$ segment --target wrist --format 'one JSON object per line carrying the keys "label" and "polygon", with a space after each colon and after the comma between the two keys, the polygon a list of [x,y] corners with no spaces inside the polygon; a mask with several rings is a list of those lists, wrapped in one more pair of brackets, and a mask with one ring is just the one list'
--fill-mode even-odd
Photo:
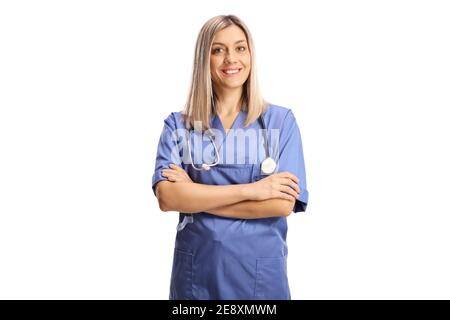
{"label": "wrist", "polygon": [[253,200],[254,198],[254,192],[253,185],[252,183],[248,183],[246,184],[241,184],[240,187],[240,193],[243,198],[243,200]]}

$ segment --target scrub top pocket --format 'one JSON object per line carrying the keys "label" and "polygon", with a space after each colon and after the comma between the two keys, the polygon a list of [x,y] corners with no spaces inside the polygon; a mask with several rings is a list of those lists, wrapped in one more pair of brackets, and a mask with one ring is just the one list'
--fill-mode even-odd
{"label": "scrub top pocket", "polygon": [[287,260],[285,255],[284,257],[264,258],[258,258],[256,264],[256,276],[255,299],[261,299],[268,300],[266,299],[279,300],[291,300],[287,276]]}
{"label": "scrub top pocket", "polygon": [[175,248],[174,253],[172,270],[169,300],[192,300],[193,298],[192,282],[193,276],[193,254],[179,250]]}

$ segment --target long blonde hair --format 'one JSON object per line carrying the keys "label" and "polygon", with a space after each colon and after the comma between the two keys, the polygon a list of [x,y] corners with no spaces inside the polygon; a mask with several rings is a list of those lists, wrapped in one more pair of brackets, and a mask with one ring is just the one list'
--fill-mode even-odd
{"label": "long blonde hair", "polygon": [[243,86],[243,94],[241,98],[243,103],[241,111],[247,111],[247,116],[244,125],[246,127],[257,119],[266,110],[269,103],[262,97],[257,79],[254,44],[250,31],[241,19],[234,15],[219,15],[208,20],[201,29],[197,38],[192,72],[192,76],[188,98],[182,113],[186,128],[189,129],[194,128],[194,121],[201,121],[203,131],[210,128],[210,118],[215,113],[214,106],[217,100],[212,83],[210,67],[210,59],[212,43],[215,34],[219,31],[233,25],[239,26],[246,36],[251,56],[251,69],[248,78]]}

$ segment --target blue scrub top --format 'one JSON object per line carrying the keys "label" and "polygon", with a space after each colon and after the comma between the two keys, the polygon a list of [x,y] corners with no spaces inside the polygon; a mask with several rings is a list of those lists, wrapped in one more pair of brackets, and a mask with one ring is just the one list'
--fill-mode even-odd
{"label": "blue scrub top", "polygon": [[[287,256],[288,252],[286,243],[287,225],[286,217],[277,217],[257,219],[236,219],[219,217],[205,212],[192,214],[193,221],[177,232],[174,252],[169,299],[214,299],[218,300],[233,299],[291,299],[287,275]],[[237,148],[228,142],[233,136],[226,133],[218,116],[214,115],[211,119],[211,128],[219,130],[223,139],[215,140],[219,153],[219,164],[206,171],[196,171],[186,160],[186,155],[178,150],[186,150],[180,147],[187,140],[186,136],[178,136],[178,140],[174,139],[177,135],[177,129],[185,129],[180,112],[172,112],[165,120],[158,146],[152,184],[154,195],[156,185],[160,180],[169,180],[161,174],[163,169],[169,168],[170,162],[180,166],[188,173],[193,182],[211,185],[242,184],[255,182],[266,177],[260,173],[260,162],[266,157],[261,138],[256,145],[256,150],[248,150],[244,153],[238,152],[243,158],[236,164],[236,157],[227,163],[230,154],[237,154],[232,148]],[[305,212],[308,201],[305,168],[300,131],[294,115],[290,109],[271,104],[263,115],[267,128],[270,154],[277,162],[275,173],[286,171],[298,176],[300,192],[292,212]],[[244,128],[244,124],[247,112],[241,111],[232,125],[232,129],[262,129],[258,120]],[[196,149],[193,136],[191,141],[192,158],[197,167],[201,167],[194,158]],[[214,152],[209,159],[200,159],[206,163],[214,162]],[[187,215],[180,211],[180,225]],[[209,140],[201,142],[206,146]]]}

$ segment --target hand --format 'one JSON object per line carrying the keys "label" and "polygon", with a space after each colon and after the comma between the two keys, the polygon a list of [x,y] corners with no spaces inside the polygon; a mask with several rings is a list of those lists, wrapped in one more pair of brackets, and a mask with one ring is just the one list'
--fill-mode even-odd
{"label": "hand", "polygon": [[294,175],[286,171],[268,176],[256,182],[250,184],[251,190],[252,200],[263,200],[275,198],[278,198],[290,200],[295,200],[298,196],[300,189],[298,186],[299,179]]}
{"label": "hand", "polygon": [[193,183],[189,176],[185,171],[185,170],[180,167],[175,165],[176,164],[171,164],[169,165],[170,169],[163,169],[162,172],[162,176],[167,177],[169,181],[176,182],[182,182]]}

